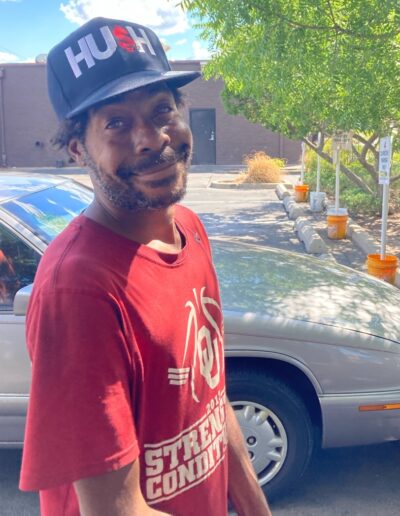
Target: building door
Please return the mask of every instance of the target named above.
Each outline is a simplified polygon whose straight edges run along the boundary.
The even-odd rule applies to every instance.
[[[193,155],[192,164],[216,164],[216,140],[215,135],[216,131],[215,114],[215,109],[190,109],[190,125],[193,135]]]

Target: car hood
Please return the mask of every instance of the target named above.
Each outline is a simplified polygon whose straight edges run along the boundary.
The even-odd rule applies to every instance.
[[[224,310],[246,313],[257,313],[268,317],[297,320],[327,325],[355,331],[391,340],[400,343],[400,291],[394,287],[365,274],[329,261],[276,249],[227,241],[213,240],[212,244],[214,261],[219,279]]]

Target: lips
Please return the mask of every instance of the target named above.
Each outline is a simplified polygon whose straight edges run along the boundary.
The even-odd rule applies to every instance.
[[[151,176],[163,171],[168,168],[178,163],[178,161],[173,161],[171,162],[163,163],[150,169],[147,169],[143,171],[139,171],[133,174],[134,175],[141,177],[146,176]]]
[[[133,177],[137,177],[141,178],[155,175],[162,172],[172,166],[176,165],[179,162],[175,160],[174,161],[166,162],[155,165],[151,167],[146,167],[146,169],[138,169],[135,167],[130,168],[130,167],[118,169],[117,174],[118,177],[123,180],[128,180]]]
[[[172,149],[165,150],[161,153],[151,153],[135,165],[129,166],[122,166],[117,170],[116,175],[123,180],[129,180],[132,176],[143,177],[151,176],[161,172],[170,167],[176,165],[180,162],[187,163],[190,156],[190,147],[184,144],[180,149],[176,151]]]

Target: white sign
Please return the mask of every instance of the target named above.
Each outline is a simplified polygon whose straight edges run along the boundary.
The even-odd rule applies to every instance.
[[[380,139],[379,158],[379,184],[383,185],[382,212],[381,244],[381,259],[385,259],[386,251],[387,221],[389,206],[390,173],[392,152],[392,141],[390,136],[387,136]]]
[[[338,132],[333,135],[333,147],[339,150],[347,150],[347,151],[351,150],[352,138],[353,133],[351,132]]]
[[[391,155],[392,148],[391,141],[391,136],[387,136],[380,139],[379,160],[379,184],[389,184],[390,182]]]

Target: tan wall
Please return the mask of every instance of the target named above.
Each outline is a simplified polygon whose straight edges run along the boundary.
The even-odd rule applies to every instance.
[[[64,152],[56,151],[49,142],[57,127],[57,121],[47,97],[46,72],[44,64],[6,64],[0,66],[0,166],[17,167],[42,166],[56,166],[62,163],[68,164],[68,158]],[[223,85],[222,81],[206,81],[200,78],[184,88],[187,95],[187,108],[186,117],[189,121],[189,108],[216,108],[216,163],[222,165],[236,165],[242,162],[243,155],[256,150],[263,150],[272,156],[283,157],[290,163],[298,163],[300,155],[300,144],[289,140],[249,122],[240,116],[232,116],[225,113],[220,98],[220,94]],[[200,61],[172,62],[173,69],[183,70],[200,69]]]
[[[0,66],[4,71],[2,79],[3,85],[3,94],[6,158],[6,166],[22,167],[27,166],[55,166],[57,161],[61,159],[67,161],[64,154],[54,150],[50,143],[50,139],[53,135],[57,126],[57,121],[48,100],[45,69],[45,65],[34,64],[12,65]]]
[[[223,88],[223,82],[221,81],[199,79],[187,85],[184,89],[187,94],[188,108],[216,108],[216,158],[217,164],[225,165],[241,163],[244,155],[254,151],[262,150],[271,156],[285,158],[289,164],[299,163],[301,148],[300,142],[290,140],[278,134],[267,130],[257,124],[250,123],[243,116],[233,116],[226,113],[223,107],[220,95]],[[200,61],[187,61],[185,62],[172,62],[173,69],[182,70],[200,70]]]

